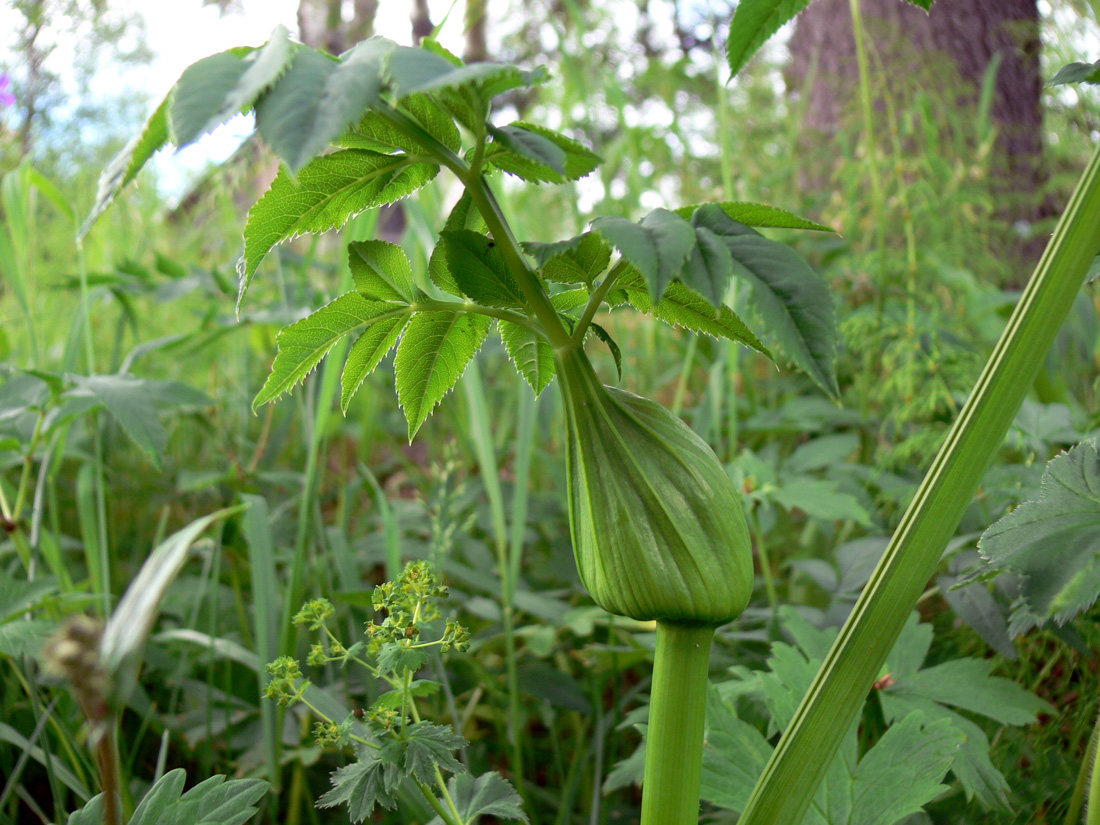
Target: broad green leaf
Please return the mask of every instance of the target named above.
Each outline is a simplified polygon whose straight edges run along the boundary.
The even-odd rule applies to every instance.
[[[724,237],[735,263],[735,271],[744,275],[752,286],[752,304],[790,360],[809,375],[825,393],[834,398],[839,397],[835,368],[837,349],[837,331],[832,297],[824,280],[789,246],[760,237],[740,235]]]
[[[165,773],[149,790],[141,801],[128,825],[158,825],[159,818],[166,809],[178,801],[185,785],[186,779],[186,771],[178,768]]]
[[[267,791],[270,783],[261,779],[238,779],[228,780],[222,775],[215,775],[193,787],[176,802],[165,809],[156,821],[156,825],[242,825],[258,811],[254,805]]]
[[[382,301],[396,301],[410,303],[416,300],[417,290],[408,258],[400,246],[380,240],[349,243],[348,249],[349,266],[357,291],[369,300]]]
[[[266,403],[277,399],[302,381],[343,336],[387,319],[407,316],[409,309],[405,306],[368,300],[357,292],[350,292],[336,299],[306,318],[282,329],[275,338],[278,348],[269,376],[253,402],[254,410]]]
[[[977,546],[992,575],[1005,570],[1021,577],[1019,602],[1010,619],[1010,635],[1014,636],[1049,620],[1062,624],[1092,605],[1100,594],[1100,451],[1095,440],[1085,442],[1048,462],[1041,481],[1040,499],[1022,504],[985,531]]]
[[[586,288],[576,288],[556,293],[550,296],[551,305],[560,313],[564,313],[581,306],[585,306],[590,298],[590,291]]]
[[[270,147],[285,161],[292,172],[296,172],[362,118],[367,109],[380,104],[379,93],[382,87],[381,66],[383,58],[393,44],[380,38],[373,38],[357,45],[337,61],[313,49],[301,47],[294,56],[289,69],[256,105],[257,130]]]
[[[546,340],[528,327],[502,320],[498,322],[499,331],[506,350],[517,370],[531,386],[537,396],[552,380],[555,374],[552,348]]]
[[[403,150],[412,154],[420,153],[428,147],[393,126],[385,116],[378,112],[369,112],[351,129],[334,142],[346,148],[360,148],[391,153],[396,150]],[[399,109],[419,123],[425,131],[453,152],[458,152],[462,146],[460,134],[451,116],[441,108],[439,104],[426,94],[412,95],[401,102]]]
[[[673,326],[680,326],[695,332],[735,341],[751,348],[771,358],[771,352],[734,313],[724,306],[716,312],[706,300],[677,283],[670,284],[662,300],[654,307],[640,277],[632,278],[628,275],[621,282],[630,304],[640,311],[647,313]]]
[[[491,127],[490,132],[494,139],[485,153],[486,158],[499,168],[526,181],[561,183],[582,178],[594,170],[601,161],[600,157],[576,141],[560,133],[534,124],[516,122],[500,128]]]
[[[322,232],[342,226],[349,218],[367,209],[396,201],[428,183],[440,170],[434,164],[412,163],[406,155],[392,155],[352,149],[321,156],[308,163],[295,178],[285,169],[281,170],[267,193],[250,209],[244,234],[245,252],[237,267],[240,278],[239,305],[260,262],[274,246],[303,234]]]
[[[418,92],[432,92],[469,86],[477,90],[487,102],[492,97],[510,89],[528,87],[542,82],[547,75],[544,69],[527,72],[510,65],[485,62],[468,65],[457,65],[433,51],[425,49],[398,46],[390,55],[386,65],[387,77],[395,94],[401,99]]]
[[[475,823],[483,816],[490,816],[499,819],[527,822],[528,818],[522,809],[522,799],[509,782],[495,772],[490,772],[475,778],[467,772],[451,778],[448,782],[449,793],[457,808],[463,823]],[[443,825],[443,820],[437,816],[427,825]]]
[[[747,202],[726,202],[692,205],[673,210],[682,217],[690,219],[696,211],[708,207],[718,207],[731,219],[750,227],[784,228],[821,231],[836,233],[831,227],[802,218],[788,211],[770,205]]]
[[[546,280],[559,283],[590,283],[608,268],[612,249],[595,233],[587,232],[568,240],[552,243],[523,243],[524,250],[535,258]]]
[[[1073,62],[1065,65],[1048,81],[1048,85],[1061,85],[1082,82],[1093,84],[1100,83],[1100,60],[1092,63]]]
[[[140,655],[155,620],[161,599],[189,557],[191,546],[213,523],[239,511],[240,507],[223,509],[197,519],[167,538],[156,546],[128,587],[105,626],[100,644],[101,660],[106,671],[113,677],[115,700],[120,704],[124,702],[135,684]]]
[[[166,448],[167,437],[159,418],[153,398],[148,391],[150,383],[130,375],[93,375],[89,376],[74,376],[74,382],[79,389],[96,397],[135,443],[145,451],[155,466],[159,469],[161,456]]]
[[[396,808],[395,793],[403,778],[398,765],[382,761],[379,752],[373,749],[356,745],[357,761],[333,772],[330,778],[334,787],[319,798],[316,804],[318,808],[330,808],[346,802],[351,822],[361,822],[370,816],[378,804],[392,811]]]
[[[915,711],[890,727],[882,737],[861,759],[851,779],[852,810],[849,825],[892,825],[919,811],[947,788],[941,783],[966,737],[947,719],[940,719],[926,723],[922,714]]]
[[[294,51],[286,28],[279,25],[266,45],[254,50],[235,49],[207,57],[193,64],[184,71],[172,92],[169,110],[169,126],[173,141],[180,149],[232,117],[252,107],[258,99],[286,70]]]
[[[803,476],[796,476],[785,480],[769,493],[770,497],[788,511],[795,509],[805,512],[810,518],[825,522],[850,520],[868,528],[872,523],[871,516],[854,495],[841,491],[834,480]]]
[[[682,283],[708,300],[716,309],[722,306],[733,270],[733,259],[723,239],[707,228],[701,226],[695,228],[696,244],[679,275]]]
[[[105,212],[121,189],[134,179],[146,162],[168,142],[168,117],[169,97],[166,96],[135,137],[131,139],[121,151],[112,158],[98,179],[95,201],[78,232],[78,240],[83,240],[97,219]]]
[[[771,36],[806,7],[811,0],[741,0],[736,7],[734,15],[730,23],[727,45],[727,59],[731,72],[731,77],[736,76],[747,62]]]
[[[716,805],[735,811],[743,810],[753,787],[772,752],[772,747],[757,729],[739,720],[733,708],[722,700],[713,684],[708,690],[702,771],[701,798]]]
[[[602,217],[592,221],[592,228],[617,249],[644,277],[651,299],[655,302],[660,300],[672,278],[677,275],[695,247],[695,231],[690,223],[674,213],[664,209],[655,209],[638,224],[619,217]]]
[[[350,401],[365,379],[378,365],[394,346],[408,322],[411,315],[399,315],[372,323],[361,335],[349,351],[341,378],[341,410],[346,414]]]
[[[67,825],[103,825],[105,819],[103,807],[104,801],[102,792],[93,797],[79,810],[70,814],[67,821]]]
[[[396,382],[398,398],[409,424],[409,442],[429,414],[455,384],[465,369],[469,361],[481,346],[488,331],[490,320],[487,316],[469,313],[427,312],[414,316],[400,344],[395,359]]]
[[[58,622],[51,620],[20,617],[0,624],[0,656],[16,658],[37,656],[47,641],[57,628]]]
[[[435,725],[425,720],[407,726],[404,731],[406,738],[404,742],[404,770],[422,782],[430,782],[434,780],[436,766],[443,770],[453,773],[465,773],[466,767],[455,758],[452,752],[467,745],[467,741],[456,733],[450,726]]]
[[[29,581],[11,576],[5,570],[0,570],[0,622],[16,619],[40,606],[57,592],[59,588],[57,581],[51,577],[43,576]]]
[[[464,295],[484,306],[511,308],[523,307],[525,303],[523,295],[494,242],[485,236],[469,230],[446,230],[441,233],[439,245],[442,249],[449,273]]]

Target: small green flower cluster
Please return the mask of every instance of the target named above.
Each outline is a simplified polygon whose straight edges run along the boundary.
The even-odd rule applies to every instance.
[[[376,611],[385,612],[386,616],[382,623],[368,622],[366,628],[369,655],[376,657],[384,645],[394,641],[408,646],[424,647],[430,644],[439,644],[442,653],[454,648],[461,653],[469,647],[469,632],[463,627],[449,618],[443,635],[436,643],[414,644],[421,634],[420,626],[440,617],[439,603],[448,597],[448,588],[440,583],[431,565],[423,560],[408,564],[397,581],[385,583],[376,587],[372,595],[372,604]]]
[[[321,640],[311,645],[307,662],[312,668],[334,663],[344,666],[351,660],[368,669],[374,676],[384,678],[399,690],[408,690],[416,665],[404,668],[405,672],[384,669],[360,658],[361,653],[377,661],[384,646],[396,646],[411,651],[438,645],[442,653],[453,648],[461,652],[469,648],[469,631],[453,619],[447,619],[442,636],[434,641],[420,641],[421,627],[441,617],[439,603],[448,597],[448,588],[440,583],[437,575],[429,562],[410,562],[397,580],[377,586],[372,595],[372,605],[386,616],[381,623],[367,622],[365,640],[346,647],[327,626],[327,621],[335,615],[335,607],[325,598],[310,599],[292,619],[294,625],[306,625],[312,631],[321,631]],[[301,702],[314,709],[304,697],[311,682],[303,676],[298,659],[283,655],[266,666],[271,678],[264,691],[264,696],[285,707]],[[322,719],[314,725],[314,737],[320,747],[345,747],[355,739],[353,714],[340,723],[319,713]],[[377,732],[399,729],[405,724],[404,715],[389,702],[354,714]],[[404,708],[407,699],[398,704]],[[424,653],[409,654],[422,657]]]

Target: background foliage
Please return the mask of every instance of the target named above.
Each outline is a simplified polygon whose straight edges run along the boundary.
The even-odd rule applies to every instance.
[[[275,331],[351,287],[343,245],[380,234],[401,243],[417,282],[455,194],[442,179],[405,203],[399,220],[364,214],[333,238],[309,237],[271,251],[238,318],[234,311],[240,230],[267,156],[254,147],[172,207],[145,176],[77,248],[71,239],[95,199],[94,175],[134,128],[88,125],[76,109],[63,127],[2,112],[0,206],[0,487],[11,521],[0,544],[0,822],[60,821],[95,793],[95,766],[81,740],[82,717],[74,697],[42,675],[35,652],[64,615],[108,612],[153,547],[179,528],[219,509],[247,503],[210,531],[167,594],[122,726],[123,785],[134,800],[171,767],[186,767],[190,782],[218,773],[270,780],[257,822],[341,821],[345,812],[313,809],[343,755],[311,744],[308,715],[261,702],[262,664],[307,642],[288,621],[307,595],[328,595],[349,639],[370,615],[370,590],[414,557],[436,561],[452,591],[451,605],[473,633],[471,652],[427,665],[444,690],[422,702],[424,715],[451,723],[466,740],[462,763],[510,776],[535,823],[597,822],[637,816],[631,764],[644,711],[653,628],[613,619],[592,606],[575,579],[564,506],[561,411],[554,391],[535,398],[493,338],[410,444],[386,361],[341,411],[340,362],[323,366],[286,401],[251,412],[270,365]],[[843,328],[840,407],[823,398],[808,379],[735,345],[683,334],[628,313],[600,318],[625,353],[624,386],[668,404],[714,447],[750,501],[759,577],[752,609],[717,636],[711,726],[752,737],[762,760],[796,682],[775,667],[785,656],[799,674],[823,654],[820,636],[841,623],[1012,307],[1018,263],[999,251],[1014,229],[998,218],[989,118],[945,104],[954,94],[932,71],[902,77],[876,72],[875,84],[917,86],[913,108],[892,110],[871,154],[858,117],[829,145],[800,141],[799,99],[781,83],[782,52],[768,49],[728,88],[720,49],[729,12],[677,12],[669,41],[658,4],[528,4],[527,25],[490,31],[497,58],[548,66],[554,80],[506,101],[523,118],[568,132],[605,159],[593,177],[563,186],[502,189],[521,236],[553,241],[579,233],[596,214],[634,218],[651,209],[718,200],[770,201],[835,228],[839,237],[774,233],[793,244],[833,283]],[[874,692],[851,744],[853,773],[875,747],[907,749],[883,733],[906,706],[937,701],[904,681],[955,661],[1017,684],[1050,704],[1004,699],[1002,716],[959,710],[1005,780],[972,785],[958,772],[927,788],[925,821],[1060,822],[1081,762],[1094,712],[1096,628],[1089,620],[1010,639],[1011,589],[1001,582],[949,590],[973,565],[980,533],[1021,500],[1038,499],[1045,460],[1100,430],[1100,339],[1096,283],[1087,288],[920,606],[921,630],[907,630],[905,659]],[[1099,128],[1095,91],[1044,93],[1049,190],[1033,194],[1062,204]],[[1044,21],[1044,61],[1090,60],[1069,32],[1096,19],[1088,6],[1054,3]],[[339,702],[365,705],[378,687],[330,667],[319,679]],[[884,181],[881,210],[868,197],[869,163]],[[611,356],[591,348],[605,381],[616,376]],[[425,822],[430,817],[407,805],[392,820]],[[936,681],[962,690],[972,683],[960,671]]]

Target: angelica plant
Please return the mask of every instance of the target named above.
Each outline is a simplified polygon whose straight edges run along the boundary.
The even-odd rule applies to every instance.
[[[106,171],[91,222],[158,147],[170,140],[182,147],[240,110],[254,110],[258,133],[285,163],[269,190],[251,209],[245,229],[238,305],[273,248],[299,235],[339,228],[354,214],[410,195],[446,169],[463,188],[429,257],[427,277],[417,277],[401,246],[375,239],[352,240],[346,252],[355,288],[278,333],[278,354],[253,407],[274,401],[300,383],[344,336],[355,336],[342,373],[341,406],[345,409],[366,378],[393,349],[397,397],[407,420],[410,440],[460,377],[494,326],[520,375],[537,395],[557,377],[564,404],[570,529],[580,578],[598,605],[613,613],[658,623],[642,825],[688,825],[698,820],[703,724],[710,644],[716,627],[739,616],[754,586],[752,552],[740,494],[709,446],[680,419],[653,401],[602,384],[583,347],[591,336],[607,346],[621,371],[622,355],[611,333],[596,320],[599,313],[628,305],[674,326],[733,341],[771,357],[769,348],[724,301],[735,275],[750,285],[752,307],[783,354],[833,398],[839,395],[834,368],[837,340],[831,297],[823,279],[792,249],[761,234],[759,227],[829,230],[770,205],[727,202],[654,209],[637,222],[618,217],[597,217],[586,232],[570,238],[517,238],[493,188],[504,174],[532,184],[573,182],[596,169],[601,159],[574,137],[528,122],[496,124],[491,104],[496,95],[545,82],[547,72],[489,63],[467,66],[430,39],[413,49],[374,37],[336,58],[294,42],[280,29],[263,48],[226,51],[190,66],[138,136]],[[354,818],[389,803],[403,778],[435,783],[442,800],[447,792],[438,771],[455,767],[444,755],[457,741],[407,715],[411,678],[424,654],[414,635],[397,640],[383,622],[367,644],[380,677],[398,679],[400,700],[383,737],[381,715],[366,720],[377,740],[353,731],[357,723],[323,717],[322,741],[354,744],[360,761],[346,769],[321,804],[349,801]],[[294,659],[273,663],[271,695],[284,703],[309,703],[308,686]],[[339,647],[327,634],[310,655],[315,663],[358,658],[360,649]],[[386,605],[405,633],[418,626],[413,606]],[[300,617],[323,628],[317,604]],[[417,757],[430,738],[438,761]],[[440,804],[440,817],[455,816],[454,806]]]

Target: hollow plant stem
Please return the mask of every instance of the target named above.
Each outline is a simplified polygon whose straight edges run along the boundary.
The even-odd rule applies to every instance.
[[[714,626],[679,624],[657,621],[657,638],[646,748],[641,825],[694,825],[698,824],[705,709],[710,650],[715,630]]]

